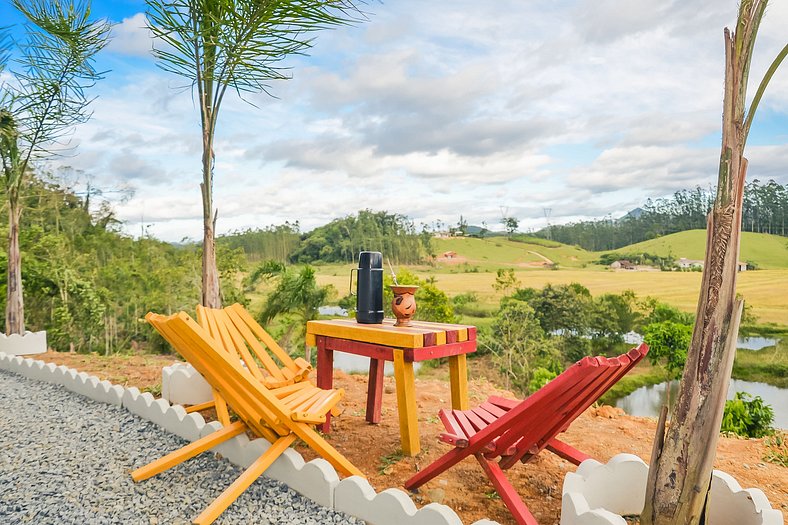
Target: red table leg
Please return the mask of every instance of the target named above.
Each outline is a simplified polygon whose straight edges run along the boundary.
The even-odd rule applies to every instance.
[[[322,389],[331,389],[333,385],[333,350],[327,349],[325,343],[325,337],[317,337],[316,341],[317,345],[317,386]],[[331,412],[326,413],[326,422],[317,427],[324,433],[330,433]]]
[[[370,363],[368,385],[368,393],[366,411],[366,420],[370,423],[379,423],[381,419],[382,396],[385,360],[371,358]]]

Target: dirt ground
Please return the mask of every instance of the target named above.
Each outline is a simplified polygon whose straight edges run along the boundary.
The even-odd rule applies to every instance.
[[[436,439],[443,428],[437,417],[439,409],[450,405],[450,395],[447,370],[437,367],[416,379],[417,401],[422,452],[415,458],[401,457],[394,382],[390,376],[385,379],[381,424],[370,425],[364,420],[367,380],[366,375],[351,375],[335,371],[335,387],[345,389],[345,396],[340,404],[344,413],[333,420],[332,432],[327,436],[332,444],[367,475],[371,484],[379,491],[391,487],[399,487],[417,471],[451,448]],[[648,460],[656,426],[655,420],[624,415],[622,411],[609,406],[593,407],[575,421],[563,436],[563,440],[603,462],[618,453],[627,452]],[[466,525],[485,517],[507,524],[515,523],[474,459],[467,459],[410,495],[419,506],[433,501],[446,504],[455,509]],[[734,476],[743,487],[758,487],[764,491],[772,505],[788,517],[788,469],[762,460],[766,449],[761,439],[741,439],[720,437],[715,466]],[[559,524],[563,477],[567,471],[573,471],[576,466],[545,451],[527,465],[519,464],[508,471],[509,478],[541,525]],[[161,368],[177,360],[174,356],[118,356],[110,358],[61,353],[46,353],[42,359],[90,373],[118,384],[158,392],[161,379]],[[512,394],[498,388],[485,377],[492,375],[482,360],[470,359],[469,392],[472,406],[494,394],[514,398]],[[311,451],[301,447],[300,451],[309,459]],[[205,412],[206,420],[213,414]]]

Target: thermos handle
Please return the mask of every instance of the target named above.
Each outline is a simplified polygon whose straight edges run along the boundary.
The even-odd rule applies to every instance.
[[[353,274],[354,270],[357,274],[358,272],[358,268],[354,268],[350,270],[350,276],[349,291],[350,295],[357,295],[353,290],[352,286],[353,278]],[[357,279],[358,281],[358,277],[357,275]]]

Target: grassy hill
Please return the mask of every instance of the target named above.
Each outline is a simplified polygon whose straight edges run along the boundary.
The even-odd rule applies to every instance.
[[[561,267],[581,267],[595,259],[597,255],[580,248],[542,239],[519,236],[514,240],[498,237],[481,239],[477,238],[437,238],[433,240],[436,254],[440,258],[443,253],[450,251],[456,252],[457,256],[455,260],[439,260],[439,265],[454,265],[476,267],[482,271],[506,267],[538,268],[547,260],[557,263]]]
[[[706,240],[706,230],[689,230],[623,247],[613,251],[624,254],[644,252],[661,256],[671,255],[677,258],[700,259],[704,258]],[[742,232],[740,260],[755,263],[760,269],[777,269],[788,268],[788,238],[767,234]]]

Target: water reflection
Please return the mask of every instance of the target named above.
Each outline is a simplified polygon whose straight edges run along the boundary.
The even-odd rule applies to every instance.
[[[768,384],[733,379],[729,387],[727,399],[732,399],[737,391],[747,392],[753,396],[760,396],[767,404],[771,405],[775,415],[774,426],[778,428],[788,429],[788,389],[776,387]],[[663,403],[667,383],[662,383],[655,385],[642,387],[616,402],[616,406],[622,408],[627,414],[648,417],[657,417]],[[673,381],[671,385],[671,402],[675,401],[678,390],[679,381]]]
[[[368,374],[370,359],[367,357],[339,352],[334,352],[334,368],[342,370],[348,373],[361,373]],[[390,376],[394,374],[393,363],[386,361],[384,368],[384,374]],[[421,365],[420,361],[413,363],[414,371],[418,371]]]
[[[739,337],[737,343],[737,348],[751,350],[760,350],[764,348],[776,345],[781,340],[773,338],[756,336],[751,337]]]

